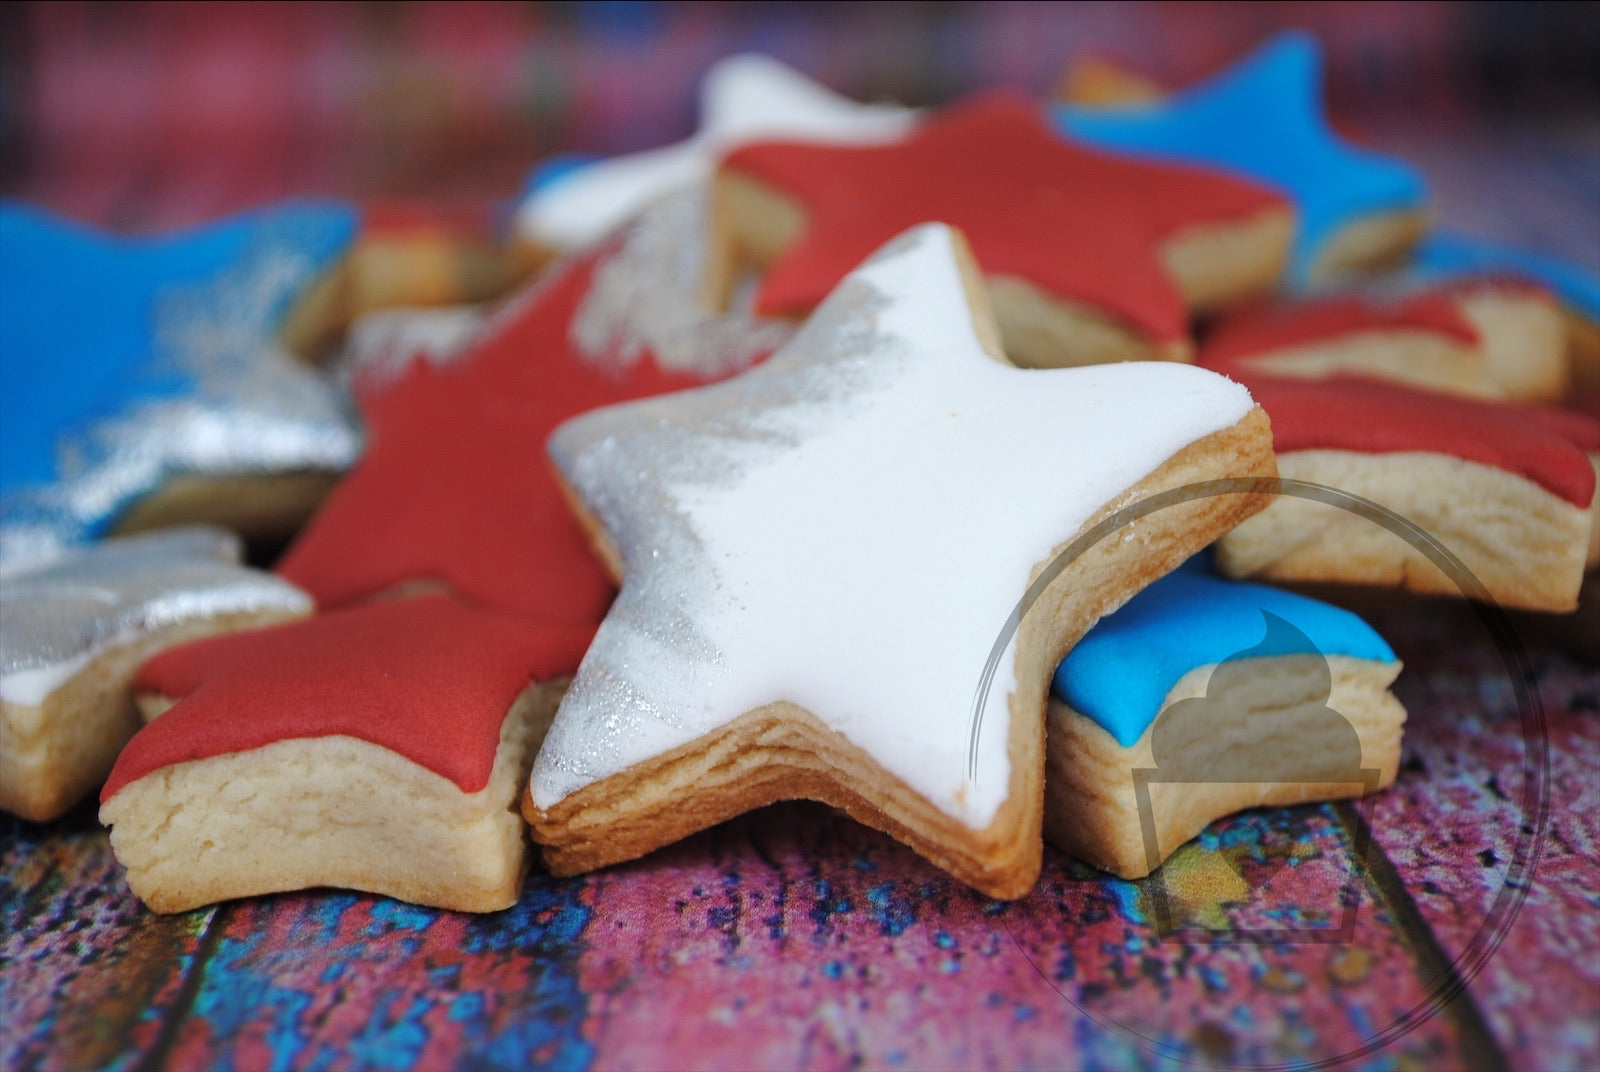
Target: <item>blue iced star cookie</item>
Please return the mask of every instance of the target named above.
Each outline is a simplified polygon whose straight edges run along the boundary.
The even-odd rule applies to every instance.
[[[1571,311],[1593,322],[1600,322],[1600,279],[1577,265],[1560,259],[1457,233],[1445,231],[1433,233],[1418,246],[1408,267],[1411,274],[1425,281],[1445,281],[1483,276],[1506,275],[1529,279],[1545,286]]]
[[[1385,641],[1357,615],[1317,600],[1271,587],[1225,579],[1213,574],[1203,555],[1145,588],[1114,614],[1100,621],[1059,665],[1053,681],[1053,694],[1109,732],[1124,748],[1135,744],[1154,721],[1174,685],[1194,668],[1222,662],[1249,648],[1255,656],[1316,654],[1343,656],[1392,663],[1396,657]],[[1294,628],[1268,631],[1263,642],[1263,613],[1274,615]]]
[[[1078,858],[1129,880],[1146,876],[1211,822],[1246,808],[1333,799],[1372,792],[1391,784],[1398,770],[1404,708],[1389,688],[1401,668],[1390,647],[1357,615],[1274,588],[1220,579],[1199,559],[1157,581],[1095,626],[1058,666],[1048,722],[1044,829],[1047,840]]]
[[[1401,161],[1347,144],[1330,128],[1321,103],[1321,50],[1314,38],[1301,32],[1284,33],[1208,82],[1154,103],[1110,109],[1063,105],[1055,110],[1056,122],[1066,133],[1096,146],[1154,159],[1204,165],[1239,172],[1285,190],[1297,207],[1299,227],[1291,263],[1292,285],[1303,288],[1324,266],[1319,263],[1331,240],[1351,225],[1378,214],[1423,212],[1426,193],[1420,173]]]
[[[124,509],[175,473],[210,474],[341,468],[353,459],[357,440],[333,384],[287,355],[277,338],[294,303],[350,249],[358,233],[358,213],[347,205],[307,202],[247,213],[205,227],[156,238],[125,238],[99,233],[15,202],[0,203],[0,561],[21,549],[77,542],[100,535]]]

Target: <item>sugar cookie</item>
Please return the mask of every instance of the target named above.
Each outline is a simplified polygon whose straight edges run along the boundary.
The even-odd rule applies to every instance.
[[[1301,381],[1254,375],[1241,376],[1271,418],[1281,475],[1327,485],[1370,499],[1400,514],[1457,555],[1497,603],[1562,613],[1574,608],[1590,544],[1596,472],[1587,454],[1564,435],[1530,419],[1524,407],[1452,397],[1351,377]],[[1218,566],[1226,575],[1282,581],[1318,581],[1402,587],[1417,592],[1461,596],[1462,588],[1409,543],[1371,520],[1319,503],[1286,496],[1224,537],[1218,545]]]
[[[1304,33],[1285,33],[1209,81],[1159,101],[1115,109],[1066,107],[1056,110],[1057,123],[1073,137],[1099,147],[1153,159],[1216,167],[1253,177],[1288,194],[1299,216],[1289,279],[1297,286],[1396,263],[1425,231],[1426,190],[1419,172],[1402,161],[1348,143],[1333,130],[1323,112],[1321,84],[1322,54],[1316,39]]]
[[[1422,280],[1524,279],[1534,281],[1552,292],[1560,300],[1565,315],[1570,372],[1575,382],[1588,390],[1600,390],[1600,279],[1579,266],[1553,257],[1457,233],[1445,231],[1432,233],[1416,250],[1407,272]]]
[[[1247,808],[1360,795],[1391,784],[1398,770],[1404,709],[1388,688],[1402,669],[1388,645],[1357,616],[1328,604],[1268,587],[1220,579],[1197,561],[1154,582],[1093,628],[1064,659],[1056,672],[1048,718],[1045,829],[1046,840],[1093,865],[1128,879],[1143,877],[1214,820]]]
[[[11,202],[0,212],[0,484],[0,561],[9,561],[101,536],[195,521],[220,523],[256,541],[280,540],[293,531],[359,451],[360,440],[333,383],[290,355],[280,335],[299,304],[347,252],[357,233],[357,213],[332,203],[293,203],[157,239],[126,239],[99,234]]]
[[[189,528],[111,540],[66,552],[45,562],[0,574],[0,787],[0,808],[37,821],[54,819],[103,782],[119,750],[138,726],[131,686],[136,669],[150,654],[186,640],[249,626],[274,623],[311,613],[311,599],[281,580],[240,566],[238,539],[220,530]]]
[[[932,223],[902,235],[846,279],[779,353],[726,384],[597,411],[561,426],[549,449],[602,554],[623,576],[622,592],[601,626],[537,760],[524,808],[553,871],[567,875],[635,857],[747,809],[793,796],[823,800],[896,837],[962,880],[995,897],[1020,897],[1038,872],[1044,706],[1050,673],[1063,653],[1097,618],[1256,508],[1263,497],[1235,494],[1161,511],[1082,557],[1046,590],[998,660],[974,746],[974,695],[998,636],[1034,576],[1075,533],[1144,495],[1199,479],[1273,474],[1267,424],[1243,387],[1192,366],[1150,362],[1028,372],[1005,363],[977,272],[957,231]]]
[[[912,111],[891,105],[862,105],[840,96],[769,56],[747,53],[724,58],[708,68],[700,89],[701,127],[691,139],[675,145],[610,159],[577,163],[566,160],[537,172],[516,217],[519,233],[542,257],[591,244],[667,195],[705,185],[722,154],[743,143],[780,138],[842,144],[865,144],[896,140],[910,130],[916,118]]]
[[[1558,308],[1549,294],[1537,286],[1483,280],[1417,290],[1360,289],[1304,300],[1262,305],[1227,315],[1206,334],[1196,363],[1223,372],[1238,366],[1282,377],[1317,379],[1341,373],[1353,373],[1436,391],[1478,398],[1549,401],[1563,396],[1568,378],[1564,329]]]
[[[1145,358],[1189,359],[1188,311],[1218,308],[1274,288],[1292,229],[1292,212],[1281,196],[1253,182],[1203,170],[1137,161],[1069,143],[1051,130],[1035,105],[1020,97],[998,94],[969,101],[924,119],[909,137],[887,146],[821,146],[787,142],[758,143],[731,152],[719,167],[714,194],[713,262],[708,285],[714,300],[724,301],[744,271],[762,269],[755,307],[764,314],[802,316],[874,248],[912,225],[937,219],[963,229],[992,288],[1007,353],[1018,364],[1050,366]]]
[[[461,911],[495,911],[517,901],[527,848],[515,801],[560,690],[560,669],[576,660],[591,634],[587,628],[543,625],[435,595],[376,603],[242,636],[224,637],[171,649],[139,670],[138,689],[177,702],[138,732],[119,758],[101,794],[101,820],[112,827],[111,844],[134,892],[155,912],[177,912],[231,898],[318,886],[351,888]]]

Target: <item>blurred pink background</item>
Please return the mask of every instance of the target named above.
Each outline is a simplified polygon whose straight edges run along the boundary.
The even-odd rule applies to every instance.
[[[1579,4],[1267,3],[1041,4],[1037,3],[757,4],[570,3],[114,4],[71,2],[0,6],[0,190],[92,222],[133,229],[176,226],[296,193],[476,204],[513,199],[533,164],[556,150],[612,153],[674,141],[693,130],[698,76],[717,57],[747,48],[771,52],[850,96],[936,104],[978,87],[1005,84],[1043,97],[1057,84],[1069,58],[1094,50],[1121,58],[1170,84],[1181,84],[1218,67],[1278,29],[1299,25],[1320,35],[1329,53],[1330,100],[1340,121],[1389,142],[1413,130],[1437,134],[1509,122],[1579,129],[1588,147],[1600,122],[1600,20]]]

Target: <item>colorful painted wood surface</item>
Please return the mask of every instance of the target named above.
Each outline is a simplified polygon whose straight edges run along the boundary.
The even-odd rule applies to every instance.
[[[1600,964],[1573,951],[1597,948],[1600,816],[1583,802],[1600,782],[1600,688],[1593,671],[1547,649],[1529,649],[1531,695],[1541,703],[1548,738],[1527,753],[1517,699],[1501,656],[1468,607],[1384,611],[1376,621],[1408,666],[1397,686],[1410,713],[1404,768],[1395,789],[1371,802],[1254,812],[1217,826],[1150,880],[1116,881],[1047,850],[1044,878],[1028,898],[1006,905],[969,892],[891,841],[817,805],[770,807],[627,866],[574,880],[532,874],[516,909],[475,918],[334,891],[249,900],[173,918],[146,914],[128,893],[89,812],[52,828],[7,821],[0,842],[0,1064],[8,1068],[119,1067],[799,1067],[1157,1066],[1177,1060],[1226,1065],[1314,1061],[1348,1054],[1351,1067],[1440,1066],[1581,1067],[1595,1062],[1598,1025],[1575,997],[1600,987]],[[1519,856],[1525,761],[1547,750],[1549,809],[1525,885],[1525,898],[1498,948],[1469,979],[1463,962]],[[1280,926],[1327,932],[1328,941],[1241,941]],[[1366,864],[1354,853],[1370,831]]]

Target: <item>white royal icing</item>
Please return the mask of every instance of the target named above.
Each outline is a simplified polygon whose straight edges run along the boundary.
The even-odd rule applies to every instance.
[[[1254,405],[1244,387],[1194,366],[1134,363],[1054,370],[1020,370],[986,356],[973,325],[947,226],[930,223],[896,240],[846,279],[788,344],[765,364],[720,385],[598,411],[566,423],[550,440],[552,458],[623,554],[626,582],[565,699],[531,776],[532,800],[546,809],[579,789],[714,731],[742,714],[780,699],[800,704],[950,816],[976,829],[988,826],[1009,790],[1007,698],[1015,686],[1014,650],[1002,659],[987,701],[974,781],[969,779],[967,750],[974,696],[991,649],[1036,567],[1099,510],[1191,442],[1239,422]]]
[[[101,651],[90,651],[58,664],[14,672],[0,678],[0,699],[8,703],[29,707],[41,706],[46,698],[84,669]],[[114,640],[106,644],[105,649],[117,646]]]
[[[38,706],[102,653],[181,623],[232,614],[274,611],[303,614],[313,609],[310,597],[281,578],[240,565],[241,548],[234,534],[197,525],[114,539],[61,553],[30,568],[7,571],[0,579],[0,701],[28,707]]]
[[[674,145],[601,161],[584,167],[529,196],[518,210],[517,227],[524,236],[557,249],[570,249],[595,241],[660,197],[708,179],[721,155],[743,143],[773,139],[798,139],[850,144],[890,141],[906,134],[914,120],[914,112],[897,106],[859,104],[838,95],[778,61],[760,54],[741,54],[718,61],[707,73],[701,87],[701,128],[692,138]]]

